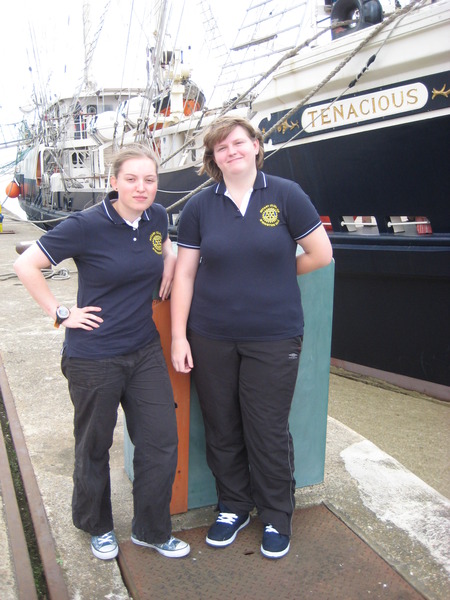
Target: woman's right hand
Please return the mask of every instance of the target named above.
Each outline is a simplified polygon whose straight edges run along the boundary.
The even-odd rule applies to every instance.
[[[179,339],[172,340],[171,353],[172,362],[174,369],[178,372],[184,373],[188,373],[192,370],[193,366],[193,360],[189,343],[186,338],[181,338]]]
[[[63,321],[62,325],[68,328],[79,328],[91,331],[99,327],[103,320],[100,316],[91,313],[99,312],[103,309],[99,308],[101,307],[91,306],[80,308],[73,306],[70,310],[70,314],[68,318]]]

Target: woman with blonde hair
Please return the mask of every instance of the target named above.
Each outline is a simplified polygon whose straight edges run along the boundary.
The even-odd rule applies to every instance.
[[[116,155],[111,181],[113,189],[102,202],[87,210],[75,213],[43,236],[16,260],[15,270],[28,291],[55,323],[55,327],[66,327],[61,366],[67,380],[74,410],[75,457],[72,514],[74,526],[91,534],[91,550],[98,559],[112,559],[118,555],[118,544],[114,533],[109,465],[109,450],[112,444],[119,403],[123,408],[131,440],[134,445],[134,461],[132,542],[151,548],[168,557],[181,557],[189,553],[189,545],[171,536],[170,502],[177,461],[177,431],[173,394],[156,327],[152,319],[152,296],[159,281],[159,296],[167,298],[171,289],[176,260],[168,234],[168,222],[165,208],[154,203],[158,182],[158,164],[148,147],[132,144]],[[72,257],[78,269],[78,290],[76,303],[70,309],[60,304],[51,291],[40,270]]]

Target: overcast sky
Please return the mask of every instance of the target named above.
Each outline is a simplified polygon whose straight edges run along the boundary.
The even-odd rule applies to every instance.
[[[0,38],[0,124],[19,121],[23,117],[19,107],[29,105],[33,90],[39,95],[44,90],[55,97],[62,93],[73,94],[83,75],[84,55],[82,12],[84,0],[8,0],[2,12],[6,14]],[[143,23],[157,2],[149,0],[111,0],[94,57],[91,74],[99,86],[106,87],[114,85],[146,85],[145,48],[151,36],[148,26],[144,28]],[[198,2],[194,0],[176,0],[173,12],[176,16],[183,14],[182,26],[178,36],[183,36],[183,46],[191,45],[193,59],[197,64],[192,77],[201,85],[207,71],[205,42],[205,36],[202,26],[198,22]],[[245,1],[241,0],[210,0],[210,5],[222,32],[227,38],[227,44],[232,44],[237,28],[243,18]],[[94,0],[90,11],[92,30],[96,30],[108,0]],[[136,14],[130,30],[128,26],[133,2]],[[130,40],[127,56],[127,36]]]

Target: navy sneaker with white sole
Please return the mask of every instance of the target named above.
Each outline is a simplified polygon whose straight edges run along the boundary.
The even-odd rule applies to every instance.
[[[231,544],[235,539],[239,531],[248,525],[250,521],[250,517],[248,513],[244,515],[240,516],[234,513],[221,511],[214,524],[209,529],[206,538],[206,544],[216,547],[224,547]]]
[[[290,538],[288,535],[280,534],[271,524],[265,525],[261,547],[261,551],[264,556],[268,558],[275,559],[280,558],[289,552],[290,546]]]

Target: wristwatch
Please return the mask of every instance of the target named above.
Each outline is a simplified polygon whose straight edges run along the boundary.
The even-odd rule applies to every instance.
[[[70,315],[70,310],[66,307],[62,305],[61,305],[57,307],[56,312],[56,319],[54,325],[55,328],[59,328],[60,324],[67,319]]]

